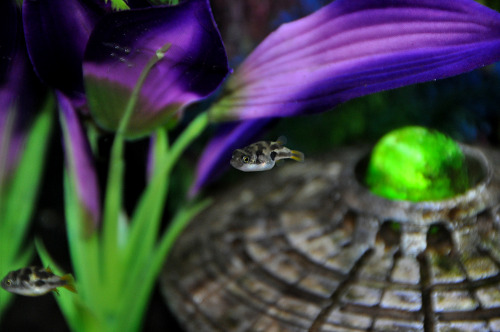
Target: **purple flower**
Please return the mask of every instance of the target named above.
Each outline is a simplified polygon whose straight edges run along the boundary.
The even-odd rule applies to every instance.
[[[229,71],[226,54],[218,31],[215,25],[207,0],[192,0],[173,7],[166,6],[119,12],[108,15],[96,25],[88,43],[84,58],[84,68],[85,86],[91,112],[94,118],[103,128],[116,130],[128,101],[128,97],[133,89],[142,70],[151,57],[155,56],[155,52],[166,45],[170,46],[164,57],[149,74],[140,93],[139,100],[127,131],[130,136],[146,135],[169,119],[177,120],[185,106],[210,94],[219,86]]]
[[[161,6],[153,7],[143,0],[128,1],[131,10],[115,12],[101,0],[25,0],[23,4],[23,17],[26,43],[32,64],[41,80],[57,91],[68,173],[76,187],[81,206],[94,224],[98,223],[100,216],[98,184],[85,132],[79,122],[77,111],[90,114],[96,123],[109,130],[116,130],[131,94],[145,66],[158,50],[168,45],[168,50],[152,69],[144,82],[130,122],[126,134],[135,137],[148,134],[171,119],[176,120],[180,117],[185,106],[210,94],[219,86],[229,71],[224,47],[213,19],[208,0],[191,0],[176,6]]]
[[[127,133],[134,136],[148,134],[169,119],[179,117],[184,106],[208,95],[218,87],[229,71],[224,47],[213,19],[208,0],[191,0],[176,6],[163,6],[140,8],[146,6],[140,1],[134,1],[135,7],[129,11],[113,12],[100,0],[25,0],[23,7],[23,16],[27,44],[31,59],[37,73],[44,82],[66,94],[78,108],[84,105],[86,96],[94,120],[106,129],[112,130],[116,129],[130,95],[144,66],[157,50],[168,44],[170,48],[163,59],[153,68],[144,85]]]
[[[318,11],[302,19],[283,25],[264,40],[248,57],[228,80],[224,96],[211,108],[210,113],[214,120],[241,120],[289,116],[326,111],[347,100],[372,93],[416,83],[444,78],[466,72],[500,60],[500,14],[471,0],[440,1],[430,0],[367,0],[361,1],[337,0]],[[224,149],[236,142],[243,146],[248,143],[245,132],[234,129],[242,135],[229,135],[224,138],[218,137],[224,144],[210,144],[203,155],[225,155]],[[229,160],[219,160],[213,163],[200,162],[198,174],[210,174],[221,168]],[[200,188],[204,183],[206,176],[197,180],[195,187]]]

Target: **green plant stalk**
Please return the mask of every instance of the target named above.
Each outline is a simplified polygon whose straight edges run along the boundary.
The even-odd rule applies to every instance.
[[[133,263],[130,260],[136,257],[141,257],[147,253],[152,251],[158,231],[161,218],[161,212],[168,192],[169,178],[174,166],[187,146],[202,133],[208,124],[208,113],[203,113],[194,119],[184,131],[177,139],[169,151],[165,151],[164,156],[158,156],[157,165],[151,181],[133,216],[132,223],[131,238],[126,257],[129,257],[129,264]],[[161,205],[157,206],[156,210],[147,203],[152,201],[154,196],[161,197]],[[154,219],[152,211],[156,211],[157,217]]]
[[[106,4],[109,1],[111,1],[113,9],[118,11],[123,10],[128,10],[130,9],[126,1],[122,0],[105,0]]]
[[[157,165],[167,165],[163,167],[156,166],[153,179],[148,186],[144,195],[146,199],[142,199],[131,222],[132,226],[130,232],[125,225],[120,227],[120,213],[122,205],[121,191],[123,180],[124,165],[123,158],[124,134],[128,123],[139,97],[139,93],[148,73],[168,49],[169,44],[157,53],[157,57],[152,58],[145,67],[132,93],[121,121],[112,147],[103,221],[103,232],[100,243],[102,261],[101,266],[103,270],[100,288],[108,296],[95,304],[104,310],[98,310],[113,316],[112,311],[116,311],[117,317],[109,317],[106,331],[115,330],[113,326],[116,321],[121,322],[127,317],[137,317],[134,324],[124,327],[139,326],[145,305],[152,289],[159,270],[152,274],[147,267],[150,263],[166,197],[169,176],[173,166],[189,143],[201,133],[208,123],[208,116],[204,114],[191,123],[174,145],[171,153],[168,149],[168,143],[166,134],[160,130],[157,135],[164,148],[159,150],[156,155]],[[151,282],[146,283],[145,290],[141,292],[144,305],[139,307],[139,314],[132,312],[117,312],[117,303],[136,303],[135,299],[137,292],[130,277],[131,270],[146,272],[150,277]],[[122,250],[120,243],[124,242],[120,237],[119,228],[126,228],[121,234],[131,234],[126,246],[129,250]],[[122,296],[124,289],[132,292],[132,296],[126,297]],[[138,279],[136,285],[144,285],[144,280]],[[125,262],[123,252],[130,252],[124,256],[129,258]],[[138,236],[145,233],[147,237]],[[130,241],[137,238],[141,241]],[[116,302],[117,297],[122,300]]]
[[[182,209],[176,216],[158,245],[156,240],[160,224],[163,207],[166,200],[170,175],[173,167],[180,156],[190,143],[200,135],[208,124],[208,115],[204,112],[194,120],[190,124],[178,138],[170,150],[164,152],[163,157],[157,155],[157,163],[153,177],[141,198],[132,222],[131,237],[126,255],[130,269],[126,281],[128,285],[135,285],[134,289],[123,285],[123,297],[131,300],[122,302],[123,310],[121,317],[128,317],[122,321],[122,326],[139,326],[146,303],[154,286],[155,281],[166,258],[169,250],[176,236],[181,229],[179,220],[187,220],[186,216],[192,216],[205,207],[207,202],[203,202],[192,207]]]
[[[40,112],[34,120],[25,142],[24,149],[21,155],[16,169],[0,185],[0,250],[2,257],[0,261],[0,278],[9,271],[28,265],[33,255],[33,250],[31,246],[22,248],[31,220],[43,171],[44,161],[53,123],[54,96],[49,94]],[[0,288],[0,319],[12,296],[12,295]],[[6,151],[8,140],[2,140],[1,151]]]
[[[151,58],[143,69],[133,90],[116,133],[111,152],[103,216],[103,235],[102,239],[103,253],[103,278],[107,280],[111,280],[116,277],[116,270],[122,271],[124,262],[119,250],[118,231],[119,215],[122,210],[122,198],[124,166],[123,154],[124,144],[124,134],[139,99],[139,94],[150,71],[163,57],[165,52],[167,52],[172,44],[166,44],[163,48],[156,52],[156,55]],[[109,290],[112,298],[121,291],[118,283],[114,282]]]
[[[91,310],[83,304],[81,298],[77,295],[65,290],[62,290],[60,296],[54,296],[59,305],[63,313],[63,315],[72,331],[77,331],[79,330],[87,332],[97,331],[103,331],[104,329]],[[40,239],[35,239],[35,243],[37,251],[45,267],[49,265],[56,275],[64,275],[65,273],[55,262],[50,256]]]
[[[136,269],[136,274],[130,277],[136,281],[137,288],[133,291],[129,291],[126,297],[135,300],[122,302],[123,307],[122,312],[126,312],[130,314],[122,316],[127,318],[122,320],[117,331],[123,331],[128,326],[133,326],[133,331],[139,328],[145,311],[147,307],[147,303],[161,269],[167,258],[169,252],[178,236],[187,225],[192,218],[207,207],[212,202],[207,199],[191,206],[184,207],[179,210],[167,229],[162,236],[160,241],[156,246],[152,252],[151,258],[147,260],[141,270],[144,273],[137,273],[138,269]]]
[[[134,261],[143,261],[147,259],[156,240],[163,210],[163,206],[166,199],[169,183],[169,174],[166,172],[161,172],[158,166],[164,164],[168,158],[169,153],[167,136],[164,131],[159,130],[156,137],[157,145],[163,145],[163,148],[157,148],[155,152],[156,166],[154,170],[153,175],[146,188],[135,210],[132,218],[128,242],[125,251],[124,255],[127,259],[127,266],[135,266]],[[127,284],[130,280],[124,280]]]
[[[150,2],[154,5],[177,5],[179,4],[179,0],[151,0]]]
[[[175,236],[180,232],[179,220],[183,220],[185,224],[190,217],[206,206],[206,202],[181,211],[172,225],[178,226],[171,228],[162,237],[160,244],[156,245],[158,230],[168,189],[169,176],[175,163],[189,144],[201,134],[208,124],[208,118],[205,112],[191,122],[169,150],[165,133],[160,130],[157,135],[157,139],[162,147],[156,151],[156,165],[153,176],[141,198],[132,218],[130,230],[124,256],[127,258],[122,270],[115,271],[115,278],[106,282],[108,290],[111,282],[120,286],[119,302],[114,299],[107,305],[113,304],[117,315],[116,326],[108,325],[108,331],[133,331],[138,329],[141,323],[147,303],[162,265],[174,240]]]
[[[93,332],[99,332],[107,330],[103,320],[98,315],[99,305],[107,296],[99,279],[100,273],[92,269],[99,268],[99,249],[98,234],[94,232],[90,237],[81,226],[87,216],[80,204],[76,184],[68,174],[68,170],[64,171],[65,210],[68,240],[70,248],[70,254],[75,272],[77,295],[63,289],[60,296],[55,297],[68,324],[72,331]],[[38,254],[45,266],[50,266],[55,273],[59,275],[65,274],[50,256],[40,240],[36,238],[35,242]]]
[[[102,292],[102,281],[101,283],[102,274],[99,255],[100,251],[98,235],[95,231],[90,236],[85,232],[81,226],[86,222],[86,216],[78,200],[78,193],[76,189],[76,184],[69,175],[65,172],[64,180],[65,198],[65,206],[68,241],[72,263],[75,273],[78,295],[82,302],[87,304],[96,303],[100,303],[105,300],[107,294]],[[75,326],[86,326],[81,324]],[[76,330],[82,329],[80,327]]]
[[[65,210],[68,242],[76,279],[81,286],[79,296],[84,299],[93,298],[98,298],[104,296],[98,292],[91,291],[99,284],[101,273],[98,257],[98,244],[96,240],[95,232],[89,232],[89,226],[92,222],[89,215],[86,207],[82,205],[77,188],[77,176],[74,172],[76,165],[71,164],[76,160],[70,155],[74,152],[68,148],[66,161],[70,163],[65,167],[63,175]],[[61,128],[63,132],[63,136],[67,137],[71,135],[65,122],[61,120]],[[94,273],[88,273],[89,266],[95,267]]]
[[[176,236],[191,217],[206,206],[207,201],[182,209],[176,216],[173,223],[162,236],[159,242],[157,238],[168,191],[169,179],[174,166],[187,146],[201,134],[208,124],[208,116],[205,112],[191,122],[170,149],[166,129],[159,129],[156,134],[157,142],[155,149],[155,165],[153,175],[140,199],[134,211],[129,225],[122,213],[123,209],[122,195],[124,166],[123,153],[126,128],[138,100],[140,90],[150,70],[163,56],[171,45],[166,45],[148,62],[136,84],[119,125],[111,151],[103,214],[102,233],[94,232],[89,238],[81,226],[87,216],[83,207],[79,204],[76,183],[66,169],[65,178],[65,195],[67,228],[71,257],[77,279],[78,296],[70,293],[72,300],[58,299],[69,326],[75,331],[134,331],[139,329],[149,299],[161,267]],[[50,260],[47,253],[39,247],[39,251],[45,259]]]

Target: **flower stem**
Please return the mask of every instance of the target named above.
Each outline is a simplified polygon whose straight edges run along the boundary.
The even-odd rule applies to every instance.
[[[117,268],[117,264],[121,264],[123,260],[120,254],[118,246],[118,227],[119,217],[122,207],[123,176],[124,170],[123,150],[124,148],[124,135],[134,110],[138,101],[140,92],[148,75],[153,67],[162,59],[165,53],[170,48],[171,44],[166,44],[149,60],[142,71],[132,92],[115,136],[111,151],[103,217],[103,235],[102,240],[104,260],[102,266],[105,269],[103,277],[110,280],[114,278],[113,271]]]

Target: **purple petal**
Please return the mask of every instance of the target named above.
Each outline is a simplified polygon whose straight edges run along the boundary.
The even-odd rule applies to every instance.
[[[189,192],[189,197],[194,197],[201,189],[220,175],[229,168],[229,163],[232,153],[235,149],[243,147],[255,141],[259,138],[263,131],[267,129],[276,120],[271,118],[262,119],[223,124],[216,134],[205,148],[201,156],[197,166],[195,180]]]
[[[0,45],[1,52],[8,57],[2,59],[2,70],[0,78],[0,180],[4,178],[17,164],[24,145],[26,136],[37,113],[41,109],[46,97],[47,90],[42,85],[34,73],[25,48],[20,14],[15,7],[3,7],[8,1],[1,6],[0,19],[3,23],[10,22],[10,26],[5,30],[0,30],[0,41],[7,41],[4,47]],[[4,34],[10,34],[12,37],[5,37]]]
[[[89,221],[89,225],[97,225],[100,219],[100,203],[98,182],[89,145],[82,127],[81,126],[76,112],[69,99],[60,92],[57,92],[60,114],[60,118],[63,134],[63,142],[65,154],[66,166],[70,177],[75,185],[80,205]]]
[[[98,123],[106,129],[115,130],[122,116],[126,104],[144,66],[155,55],[156,51],[168,44],[171,44],[163,59],[158,62],[148,75],[140,94],[138,103],[128,127],[128,134],[137,136],[147,134],[173,116],[179,116],[180,111],[184,106],[210,94],[217,88],[228,73],[227,57],[207,0],[192,0],[173,7],[167,6],[118,12],[109,15],[99,22],[92,34],[85,54],[84,65],[85,84],[91,112]]]
[[[238,69],[228,83],[228,94],[212,108],[212,116],[216,119],[245,119],[272,116],[288,116],[328,110],[340,103],[359,96],[416,83],[438,79],[466,72],[493,62],[500,60],[500,14],[471,0],[438,1],[434,0],[367,0],[361,1],[338,0],[305,18],[282,26],[263,41]]]
[[[23,6],[23,19],[25,30],[25,36],[29,54],[35,70],[42,81],[49,85],[62,91],[67,95],[73,98],[80,98],[83,94],[82,61],[85,48],[91,32],[98,19],[104,15],[103,9],[92,1],[74,0],[25,0]]]

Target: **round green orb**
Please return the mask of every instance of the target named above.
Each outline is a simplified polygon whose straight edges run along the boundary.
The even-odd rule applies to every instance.
[[[468,174],[464,155],[458,144],[450,138],[439,132],[416,126],[411,126],[395,130],[383,136],[373,149],[366,173],[365,182],[372,192],[380,196],[393,200],[424,201],[439,200],[452,197],[463,192],[469,188]]]

